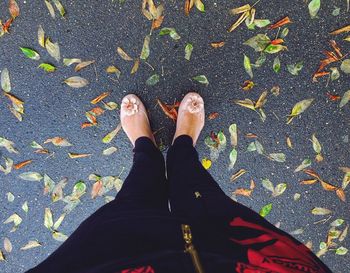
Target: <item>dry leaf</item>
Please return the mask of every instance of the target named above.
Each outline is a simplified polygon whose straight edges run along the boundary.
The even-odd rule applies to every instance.
[[[50,138],[45,141],[44,140],[44,144],[51,143],[56,146],[63,147],[72,146],[72,144],[68,142],[68,140],[64,138],[60,137],[53,137],[55,138]]]
[[[20,12],[19,7],[15,0],[10,0],[9,3],[9,11],[12,18],[14,19],[20,15]]]
[[[4,248],[7,253],[8,253],[12,252],[12,248],[13,249],[11,241],[6,237],[4,239]]]
[[[315,215],[326,215],[332,213],[332,211],[328,209],[320,207],[314,207],[316,208],[312,209],[311,213]]]
[[[85,79],[79,76],[75,76],[68,78],[63,82],[65,83],[69,86],[73,88],[79,88],[84,87],[89,84],[88,80]]]
[[[134,74],[138,71],[139,68],[140,60],[140,59],[136,59],[132,68],[131,72],[129,73]]]
[[[27,244],[20,248],[22,250],[26,250],[37,247],[38,247],[42,245],[37,241],[29,241]]]
[[[69,157],[73,159],[82,158],[89,157],[93,154],[85,154],[87,153],[83,154],[73,153],[68,153]]]
[[[89,102],[92,104],[96,104],[98,103],[110,95],[111,92],[107,91],[109,92],[105,92],[101,94]]]
[[[45,33],[41,25],[39,25],[38,32],[38,42],[41,47],[45,48]]]
[[[59,62],[61,57],[60,54],[60,49],[58,43],[52,43],[50,39],[48,37],[45,42],[45,47],[50,56],[54,58],[57,62]]]
[[[344,190],[342,188],[338,188],[336,191],[336,193],[340,200],[342,200],[344,203],[346,200],[346,198]]]
[[[117,50],[117,52],[121,58],[127,61],[132,61],[133,59],[120,47],[118,47]]]
[[[80,62],[80,63],[76,65],[75,70],[75,72],[78,72],[84,68],[96,62],[94,61],[96,60],[91,60],[93,61],[88,61]]]
[[[99,193],[103,186],[103,184],[101,180],[99,180],[95,182],[92,187],[91,196],[92,199],[96,198],[99,194]]]
[[[225,44],[225,42],[223,41],[219,42],[212,42],[210,45],[214,48],[220,48],[224,46]]]
[[[343,27],[332,32],[329,34],[335,35],[346,32],[350,32],[350,25],[346,25],[348,26]]]
[[[253,191],[254,190],[242,188],[240,188],[236,189],[233,193],[233,195],[240,195],[248,197],[251,197],[251,195]]]
[[[247,171],[244,169],[240,169],[240,170],[231,176],[230,181],[233,182],[241,176],[245,174]]]
[[[28,160],[21,162],[14,165],[14,168],[17,169],[17,170],[22,168],[26,166],[32,162],[34,160]]]

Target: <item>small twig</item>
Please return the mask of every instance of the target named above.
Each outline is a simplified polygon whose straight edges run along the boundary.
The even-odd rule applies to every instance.
[[[146,64],[154,71],[155,70],[153,66],[147,62],[145,60],[145,64]]]
[[[254,3],[251,7],[252,8],[260,2],[262,0],[258,0],[258,1]]]
[[[319,221],[313,223],[315,224],[319,224],[320,223],[325,224],[328,220],[332,218],[332,216],[330,216],[326,219],[323,219]]]

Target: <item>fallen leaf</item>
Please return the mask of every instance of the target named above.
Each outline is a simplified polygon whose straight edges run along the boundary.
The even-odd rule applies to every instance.
[[[305,99],[295,104],[287,120],[287,124],[289,124],[293,119],[295,117],[299,115],[305,111],[307,109],[308,109],[314,100],[315,99]]]
[[[190,60],[192,53],[193,49],[193,45],[191,43],[187,43],[185,47],[185,59],[189,61],[190,61]]]
[[[91,60],[93,61],[86,61],[78,63],[75,68],[75,72],[78,72],[84,68],[90,65],[95,63],[95,60]]]
[[[27,161],[23,161],[14,165],[14,168],[17,169],[17,170],[22,168],[26,166],[32,162],[34,160],[25,160]]]
[[[338,188],[336,191],[336,193],[340,200],[344,202],[346,201],[346,198],[344,190],[342,188]]]
[[[272,196],[274,197],[281,196],[279,195],[283,194],[287,187],[287,184],[285,183],[281,183],[279,184],[274,188]]]
[[[7,193],[7,198],[8,202],[13,202],[15,198],[15,196],[10,192]]]
[[[68,140],[64,138],[60,137],[53,137],[55,138],[50,138],[44,141],[44,144],[51,143],[56,146],[63,147],[73,146],[72,145],[72,144],[68,142]]]
[[[253,191],[254,190],[242,188],[237,188],[233,193],[233,195],[240,195],[248,197],[251,197],[251,195]]]
[[[339,107],[341,108],[345,106],[350,100],[350,90],[349,90],[345,92],[340,102]]]
[[[110,143],[115,137],[118,133],[122,127],[121,128],[121,123],[119,123],[118,126],[104,137],[103,136],[102,142],[108,144],[106,143]]]
[[[332,32],[329,34],[335,35],[340,34],[346,32],[350,32],[350,25],[346,25],[348,26],[343,27]]]
[[[34,60],[38,60],[40,59],[40,55],[35,51],[33,49],[22,47],[20,47],[21,50],[26,57]]]
[[[269,156],[270,159],[274,161],[282,163],[286,161],[286,155],[283,153],[270,153]]]
[[[349,228],[349,225],[347,225],[343,231],[341,233],[338,239],[340,242],[344,241],[347,236]]]
[[[247,171],[244,169],[240,169],[240,170],[236,172],[236,173],[231,176],[230,181],[233,182],[239,178],[240,176],[244,175]]]
[[[150,46],[149,48],[151,36],[149,35],[147,35],[144,40],[144,42],[140,57],[140,59],[145,60],[149,57],[150,53]]]
[[[52,234],[53,239],[54,239],[58,241],[63,242],[68,239],[68,235],[67,237],[65,234],[55,231]]]
[[[63,59],[63,63],[65,66],[69,66],[76,63],[81,63],[82,61],[81,59],[75,58],[65,58]]]
[[[225,44],[225,42],[223,41],[219,42],[212,42],[210,45],[214,48],[220,48],[224,46]]]
[[[236,147],[238,143],[238,142],[237,125],[235,124],[231,124],[229,128],[230,135],[231,145],[234,147]]]
[[[24,212],[27,213],[28,213],[29,210],[28,203],[29,202],[25,201],[22,206],[23,207],[21,207]]]
[[[46,72],[51,73],[55,71],[56,69],[56,67],[48,63],[43,63],[39,65],[38,68],[40,68],[44,70]]]
[[[3,91],[8,93],[11,92],[11,84],[10,79],[9,72],[7,68],[4,68],[1,73],[1,80],[0,78],[1,83],[1,87]]]
[[[140,63],[140,59],[136,58],[138,59],[135,59],[135,61],[130,73],[133,74],[134,74],[138,71]],[[119,79],[118,73],[117,76]]]
[[[12,18],[14,19],[20,15],[20,10],[18,5],[16,1],[14,0],[9,0],[9,11]]]
[[[334,191],[338,188],[326,182],[321,180],[320,182],[322,187],[327,191]]]
[[[216,119],[219,115],[219,113],[215,112],[213,112],[208,115],[208,119],[211,120]]]
[[[300,62],[293,64],[291,64],[287,65],[287,69],[291,74],[295,76],[300,74],[298,73],[302,70],[303,66],[303,61],[300,61]]]
[[[69,157],[73,159],[82,158],[89,157],[93,154],[89,154],[83,153],[85,154],[72,153],[68,153]]]
[[[319,207],[315,207],[315,208],[311,210],[311,213],[315,215],[325,215],[330,214],[333,212],[330,210],[325,208]]]
[[[339,247],[337,248],[335,253],[338,255],[343,255],[347,254],[348,250],[347,248],[340,246],[342,247]]]
[[[29,181],[40,181],[43,177],[40,173],[34,172],[25,172],[21,174],[20,173],[19,177],[24,180]]]
[[[272,208],[272,203],[270,203],[266,205],[261,208],[260,213],[259,211],[260,216],[265,217],[271,212]]]
[[[41,47],[45,48],[45,33],[41,25],[39,25],[38,32],[38,42]]]
[[[37,242],[39,241],[34,241],[32,240],[28,242],[28,243],[19,249],[24,250],[26,250],[37,247],[41,246],[41,243]]]
[[[162,110],[165,114],[167,116],[174,121],[178,120],[177,119],[177,109],[176,111],[175,107],[170,107],[166,104],[162,102],[158,99],[157,98],[157,103],[161,108]]]
[[[309,3],[308,7],[310,16],[312,17],[310,18],[315,18],[319,10],[321,5],[321,1],[319,0],[313,0]]]
[[[229,156],[230,161],[229,168],[230,169],[232,169],[234,166],[237,160],[237,154],[238,154],[236,149],[234,148],[233,148],[230,153]]]
[[[48,37],[45,42],[45,47],[50,56],[54,58],[57,62],[59,62],[61,57],[60,54],[60,49],[58,43],[52,43],[50,39]]]
[[[263,187],[273,193],[274,191],[274,186],[272,182],[268,179],[263,179],[262,182]]]
[[[106,156],[108,156],[114,153],[118,150],[116,147],[110,147],[108,148],[104,150],[103,150],[102,154]]]
[[[248,58],[245,54],[244,57],[244,66],[245,70],[250,77],[251,78],[253,78],[253,73],[251,63],[249,57]]]
[[[133,59],[120,47],[117,48],[117,53],[118,53],[120,57],[126,61],[132,61]]]
[[[0,138],[0,147],[2,147],[6,148],[6,150],[10,153],[18,153],[18,152],[14,147],[14,142],[11,141],[5,138],[1,137]]]
[[[45,0],[45,5],[46,3],[47,9],[48,9],[50,14],[53,19],[55,19],[55,12],[53,7],[51,3],[47,0]]]
[[[161,77],[157,74],[153,74],[153,75],[149,77],[146,81],[146,85],[150,86],[154,86],[155,85],[159,82],[160,78]]]
[[[339,218],[335,220],[330,224],[332,227],[337,227],[341,226],[344,222],[344,220]]]
[[[79,76],[75,76],[68,78],[63,82],[65,83],[69,86],[73,88],[79,88],[84,87],[89,84],[88,80],[85,79]]]
[[[171,28],[165,27],[166,28],[162,28],[159,33],[159,36],[169,35],[173,40],[177,40],[181,39],[181,37],[177,32],[175,28]]]
[[[101,190],[103,186],[103,184],[101,180],[99,180],[95,182],[92,187],[91,196],[92,199],[96,198],[99,194],[99,193]]]
[[[63,6],[59,0],[52,0],[57,9],[62,17],[66,16],[65,15],[65,10]]]
[[[284,18],[269,26],[268,29],[271,29],[269,30],[281,27],[287,24],[291,23],[291,21],[289,17],[288,16]]]
[[[12,245],[11,241],[6,237],[4,239],[4,243],[3,243],[5,251],[8,253],[11,253],[13,248]]]
[[[340,68],[345,74],[350,74],[350,59],[346,59],[342,61]]]
[[[63,221],[66,215],[65,213],[61,214],[60,216],[54,224],[53,226],[53,230],[57,230]]]

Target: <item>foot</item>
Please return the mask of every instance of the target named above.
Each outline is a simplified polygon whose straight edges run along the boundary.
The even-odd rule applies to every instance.
[[[123,98],[121,106],[120,117],[122,127],[124,131],[133,145],[135,147],[135,141],[140,137],[144,136],[150,138],[153,142],[156,146],[156,144],[150,125],[148,117],[145,106],[137,96],[133,94],[129,94]]]
[[[187,135],[191,137],[193,141],[193,146],[195,146],[201,131],[203,129],[205,120],[204,102],[202,97],[198,93],[190,92],[183,99],[179,107],[177,121],[176,130],[173,142],[178,136],[183,135]]]

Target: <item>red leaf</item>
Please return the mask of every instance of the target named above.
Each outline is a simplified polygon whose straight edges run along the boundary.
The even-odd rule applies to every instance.
[[[291,23],[290,19],[288,16],[280,20],[274,24],[271,25],[267,28],[270,29],[270,30],[273,29],[280,27],[289,23]]]

